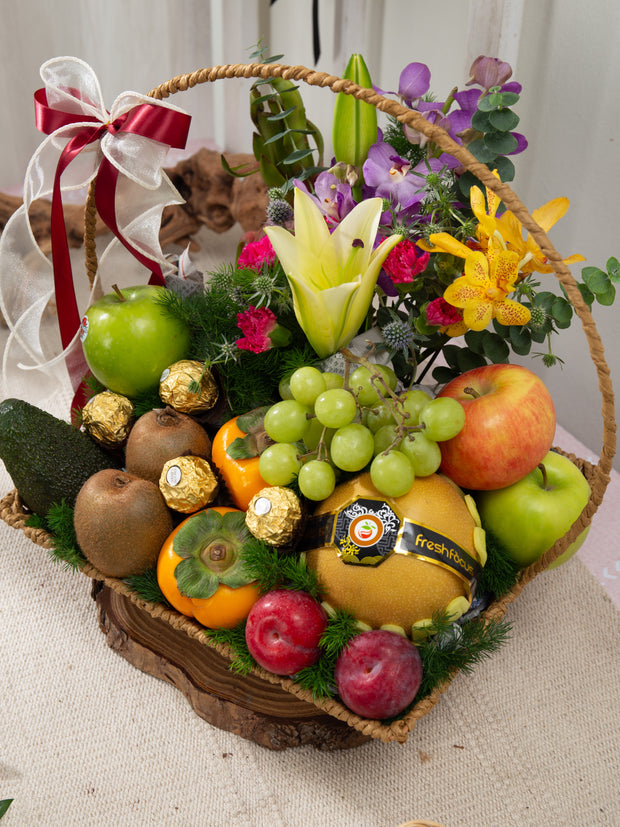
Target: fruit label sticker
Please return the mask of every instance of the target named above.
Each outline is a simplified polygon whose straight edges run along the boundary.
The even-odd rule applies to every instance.
[[[478,561],[451,539],[429,528],[405,519],[404,524],[395,549],[396,553],[414,556],[420,559],[445,567],[459,576],[466,583],[470,596],[474,589],[474,585],[482,570]]]
[[[303,548],[311,548],[323,545],[330,545],[334,546],[343,562],[352,565],[377,566],[394,552],[396,542],[403,524],[401,517],[383,500],[360,498],[350,503],[337,512],[321,515],[310,520],[304,533]]]
[[[85,314],[81,320],[80,328],[79,333],[80,342],[84,342],[87,336],[89,327],[89,322],[88,318]]]

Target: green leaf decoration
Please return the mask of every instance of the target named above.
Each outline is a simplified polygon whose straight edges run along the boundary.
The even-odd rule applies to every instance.
[[[515,354],[522,356],[529,355],[531,348],[531,333],[527,327],[519,327],[515,325],[509,327],[509,334],[511,347]]]
[[[459,375],[460,371],[457,369],[453,369],[443,366],[438,366],[433,370],[432,375],[435,381],[441,384],[446,384],[454,378]]]
[[[518,140],[509,132],[490,132],[485,135],[483,140],[484,144],[488,151],[500,155],[504,155],[509,154],[518,148]]]
[[[288,155],[283,159],[282,163],[286,165],[291,165],[296,163],[308,157],[312,156],[313,150],[309,149],[299,149],[294,151]]]
[[[553,317],[558,328],[564,329],[569,327],[573,316],[573,308],[569,301],[561,297],[556,297],[551,306],[551,314]]]
[[[493,166],[497,171],[500,177],[501,181],[507,183],[514,180],[516,170],[514,164],[510,159],[501,155],[495,159]]]
[[[6,813],[14,799],[5,799],[0,801],[0,818],[2,818]]]
[[[469,370],[486,365],[486,361],[483,356],[472,352],[465,348],[460,348],[457,360],[457,365],[460,372],[463,373]]]
[[[585,303],[586,303],[590,309],[594,303],[595,297],[591,290],[583,283],[578,282],[577,286],[580,292]]]
[[[607,293],[612,284],[608,273],[597,267],[586,267],[582,269],[582,274],[584,282],[592,293],[598,296],[599,293],[603,294]]]
[[[206,599],[212,596],[216,591],[219,585],[219,581],[218,577],[208,571],[200,560],[192,557],[192,558],[183,559],[176,567],[174,572],[178,589],[184,595],[190,598]]]
[[[604,306],[610,306],[614,303],[616,294],[616,289],[614,285],[610,284],[608,291],[604,293],[600,293],[596,294],[596,299],[598,303]]]
[[[212,509],[196,513],[182,526],[173,539],[173,551],[180,557],[184,558],[197,557],[207,544],[220,535],[223,519],[223,515]]]
[[[484,139],[477,139],[471,142],[467,147],[472,154],[476,157],[476,159],[482,163],[490,163],[496,158],[497,152],[488,146],[486,142],[486,135]],[[479,185],[478,179],[472,174],[472,178],[474,178],[475,183]]]
[[[159,586],[157,578],[156,568],[155,566],[140,575],[135,575],[125,578],[124,581],[134,593],[135,593],[142,599],[154,603],[167,603],[167,602]]]
[[[491,127],[490,112],[478,110],[473,115],[471,121],[471,125],[474,130],[484,133],[488,131]]]
[[[505,340],[500,336],[486,329],[482,338],[484,354],[492,363],[504,363],[508,360],[510,349]]]
[[[519,122],[519,117],[509,109],[501,109],[499,110],[495,110],[489,113],[488,118],[491,125],[497,130],[501,132],[509,132],[514,129],[515,129]]]
[[[237,437],[226,449],[226,454],[233,459],[248,459],[257,457],[259,455],[255,437],[251,434],[247,434],[243,437]]]
[[[513,106],[519,101],[520,97],[518,93],[506,91],[501,93],[500,92],[501,102],[502,107],[508,107]]]
[[[610,257],[606,263],[606,267],[610,278],[612,282],[616,283],[620,282],[620,261],[615,257]]]
[[[247,434],[255,431],[263,427],[264,417],[270,406],[261,406],[241,415],[237,419],[237,427],[242,431]]]

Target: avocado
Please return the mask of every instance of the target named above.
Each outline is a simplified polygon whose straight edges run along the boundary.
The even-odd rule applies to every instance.
[[[27,508],[45,518],[52,504],[64,501],[72,508],[83,484],[91,475],[105,468],[122,468],[122,459],[99,446],[85,433],[72,425],[25,401],[9,397],[0,403],[0,458]]]

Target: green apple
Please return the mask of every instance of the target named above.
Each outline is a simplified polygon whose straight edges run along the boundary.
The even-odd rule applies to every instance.
[[[512,559],[523,568],[538,560],[559,538],[565,534],[579,516],[589,500],[591,489],[586,479],[569,458],[551,450],[542,461],[546,474],[538,467],[516,483],[502,489],[477,492],[475,497],[483,527],[498,539]],[[549,568],[556,567],[573,556],[585,540],[589,527],[587,527]]]
[[[127,288],[104,296],[89,307],[82,319],[80,334],[85,359],[95,378],[111,391],[133,398],[158,389],[161,375],[165,368],[187,356],[190,343],[190,329],[165,309],[161,302],[162,294],[169,291],[164,287],[143,285]]]

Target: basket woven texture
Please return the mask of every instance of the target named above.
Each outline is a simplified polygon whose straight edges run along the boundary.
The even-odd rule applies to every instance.
[[[580,319],[588,343],[590,355],[597,374],[602,401],[603,438],[599,461],[595,465],[569,454],[571,459],[582,472],[590,484],[591,496],[584,510],[566,534],[537,561],[523,570],[517,583],[506,595],[492,603],[482,615],[488,620],[500,619],[525,586],[565,551],[572,542],[590,523],[602,500],[609,481],[616,444],[613,389],[602,343],[593,319],[569,270],[541,227],[536,223],[518,197],[507,184],[501,182],[465,148],[453,141],[444,130],[426,121],[420,114],[351,81],[303,67],[278,64],[232,64],[202,69],[170,79],[149,92],[150,97],[160,100],[203,83],[235,78],[281,78],[304,82],[312,86],[327,87],[334,93],[343,92],[368,103],[414,128],[455,158],[476,176],[482,184],[498,196],[532,236],[548,260]],[[301,688],[291,679],[279,677],[255,666],[254,674],[304,700],[368,736],[387,742],[404,742],[418,720],[429,712],[449,685],[447,681],[400,718],[388,724],[358,717],[336,700],[327,699],[315,701],[309,691]],[[105,584],[115,591],[126,596],[153,617],[159,618],[231,660],[232,653],[227,646],[211,642],[200,624],[161,605],[142,600],[120,580],[107,577],[87,562],[80,569],[86,575]],[[12,491],[0,501],[0,517],[10,525],[24,531],[31,541],[45,548],[52,548],[52,538],[46,531],[25,525],[28,516],[17,491]],[[85,207],[85,250],[86,272],[92,286],[98,266],[95,244],[96,209],[94,203],[94,185],[91,184]]]

